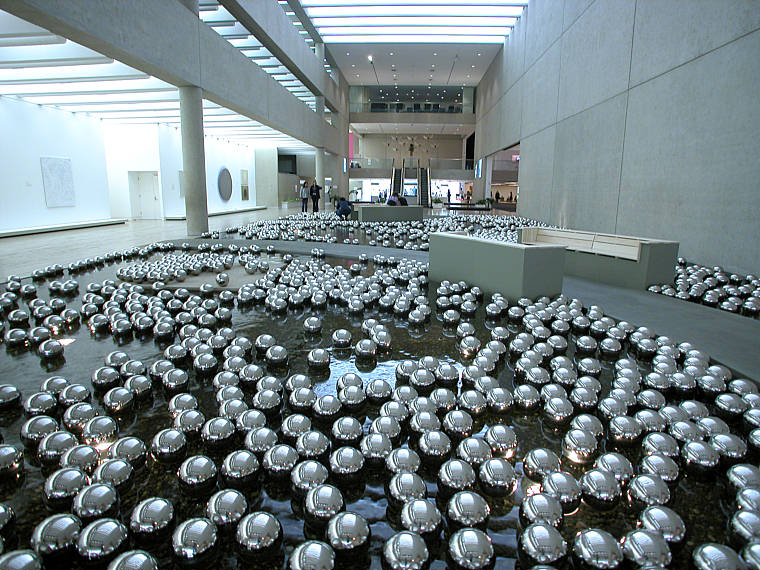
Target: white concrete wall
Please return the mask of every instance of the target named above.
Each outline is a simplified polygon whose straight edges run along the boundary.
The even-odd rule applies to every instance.
[[[133,125],[105,123],[103,127],[105,147],[106,165],[108,176],[108,187],[112,216],[117,217],[130,218],[131,212],[128,172],[133,171],[160,171],[158,128],[158,124],[137,124]]]
[[[160,164],[160,180],[164,213],[164,217],[180,217],[185,215],[185,201],[180,189],[180,173],[183,169],[180,129],[166,125],[158,125],[158,137]]]
[[[394,137],[390,135],[380,135],[368,134],[360,137],[359,150],[358,154],[363,157],[372,158],[380,158],[409,157],[408,146],[411,141],[415,144],[414,158],[419,158],[424,151],[425,158],[457,159],[461,158],[462,148],[462,138],[457,136],[435,136],[428,141],[423,142],[423,135],[411,135],[414,140],[406,140],[405,136]],[[398,151],[394,153],[394,147],[398,147]],[[436,145],[438,147],[433,150],[432,145]]]
[[[55,109],[47,108],[0,96],[0,129],[2,144],[0,155],[0,230],[7,230],[106,219],[111,218],[102,124],[99,120]],[[71,158],[75,198],[75,206],[50,208],[46,207],[40,162],[40,157]]]
[[[760,9],[757,0],[532,0],[477,89],[476,159],[520,142],[520,214],[575,228],[679,240],[684,257],[707,265],[722,264],[734,270],[757,272],[760,262],[756,247],[760,239],[760,225],[757,221],[760,168],[760,145],[756,144],[760,123]]]

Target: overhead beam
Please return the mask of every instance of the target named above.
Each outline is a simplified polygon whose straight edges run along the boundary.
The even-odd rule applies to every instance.
[[[316,57],[276,0],[220,0],[222,6],[291,72],[316,95],[325,97],[326,105],[333,110],[342,111],[341,103],[336,84],[324,68],[323,62]]]
[[[177,1],[147,2],[140,0],[55,0],[0,0],[0,8],[43,28],[80,44],[105,56],[116,60],[176,86],[194,85],[201,87],[205,98],[315,147],[324,147],[339,152],[339,140],[334,129],[312,111],[306,105]]]

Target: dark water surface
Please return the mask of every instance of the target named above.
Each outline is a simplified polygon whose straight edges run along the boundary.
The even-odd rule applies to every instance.
[[[361,317],[352,316],[342,307],[331,304],[322,312],[307,308],[274,317],[262,307],[234,311],[233,325],[237,333],[253,339],[264,332],[273,335],[290,353],[289,368],[273,373],[281,379],[298,372],[314,377],[316,394],[336,393],[335,383],[342,374],[355,371],[366,381],[380,377],[395,386],[395,366],[401,361],[431,355],[445,361],[460,363],[455,333],[435,318],[435,284],[429,286],[433,316],[422,330],[409,330],[405,320],[371,308]],[[0,383],[16,384],[25,395],[38,390],[41,382],[54,374],[91,387],[90,376],[109,352],[119,349],[148,365],[160,357],[166,344],[158,345],[152,338],[135,339],[120,345],[109,335],[95,338],[85,326],[62,336],[73,341],[65,349],[65,361],[47,368],[32,351],[13,352],[0,346]],[[673,568],[686,568],[690,550],[704,541],[727,542],[726,522],[731,510],[722,498],[723,477],[715,481],[699,482],[684,477],[673,491],[672,506],[687,523],[687,543],[681,551],[674,553]],[[335,329],[348,328],[356,342],[360,337],[363,318],[375,318],[388,327],[393,337],[393,351],[372,366],[357,365],[355,358],[333,354],[329,373],[317,376],[307,368],[306,355],[314,347],[331,348],[330,336]],[[155,495],[173,500],[178,522],[193,516],[204,516],[206,502],[185,498],[180,491],[174,470],[150,461],[135,474],[134,486],[121,497],[121,520],[127,522],[132,509],[139,501]],[[389,515],[383,487],[383,475],[368,478],[364,488],[344,490],[347,510],[361,514],[370,522],[372,534],[371,561],[357,561],[355,567],[379,568],[383,543],[402,527]],[[6,544],[5,549],[27,548],[33,527],[50,514],[43,502],[42,484],[46,475],[37,464],[32,450],[27,450],[25,478],[16,486],[0,490],[0,501],[12,505],[18,516],[18,544]],[[488,530],[497,554],[496,569],[517,568],[518,506],[528,487],[536,484],[522,478],[519,491],[507,501],[488,499],[492,509]],[[266,510],[276,515],[284,526],[286,557],[273,567],[283,566],[292,547],[313,536],[305,536],[300,506],[291,503],[290,491],[265,487],[246,492],[250,510]],[[534,447],[548,447],[560,455],[563,432],[545,425],[540,413],[528,415],[512,412],[499,417],[485,416],[481,431],[494,422],[511,426],[519,437],[518,459]],[[573,514],[566,517],[561,531],[571,548],[574,533],[586,527],[602,527],[618,537],[635,527],[636,515],[621,505],[610,513],[601,513],[583,505]],[[168,397],[154,384],[154,399],[138,408],[131,418],[119,418],[120,436],[135,435],[148,445],[157,430],[172,426],[167,407]],[[209,381],[200,382],[191,370],[191,392],[198,397],[201,410],[208,419],[218,414],[214,390]],[[20,411],[0,416],[0,430],[6,443],[22,446],[18,433],[25,419]],[[234,555],[234,537],[224,536],[218,567],[235,568],[246,566]],[[302,321],[313,313],[323,317],[324,328],[318,340],[304,337]],[[117,266],[111,265],[99,271],[77,276],[82,294],[87,283],[114,277]],[[475,318],[476,336],[485,344],[493,323],[484,323],[482,303]],[[514,388],[513,368],[502,363],[495,373],[502,387]],[[436,473],[422,472],[431,498],[437,495]],[[431,568],[445,569],[445,544],[442,540]],[[173,563],[168,544],[153,552],[165,566]],[[611,380],[610,363],[604,363],[602,397],[608,392]],[[579,478],[583,470],[563,461],[563,468]],[[187,454],[206,453],[199,443],[192,443]],[[378,414],[376,410],[366,409],[365,426]],[[78,298],[68,301],[68,307],[78,309],[82,306]],[[328,263],[348,266],[352,261],[329,259]],[[637,451],[626,452],[635,466],[638,461]],[[47,298],[47,286],[38,284],[41,297]],[[361,274],[368,275],[372,270],[371,264]],[[218,467],[224,456],[216,456]],[[523,474],[519,460],[515,468]],[[509,327],[514,334],[521,329]],[[496,324],[506,326],[506,319]]]

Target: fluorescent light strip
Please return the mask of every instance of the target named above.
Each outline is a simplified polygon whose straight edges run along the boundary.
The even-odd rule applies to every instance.
[[[102,81],[96,78],[91,81],[57,83],[0,85],[0,94],[9,95],[27,96],[39,94],[64,94],[129,93],[175,91],[176,87],[155,78],[142,78],[130,80],[120,80]]]
[[[307,9],[314,7],[349,7],[372,6],[407,6],[411,5],[418,6],[484,6],[504,8],[507,7],[517,11],[528,5],[528,1],[480,0],[368,0],[301,0],[302,6]]]
[[[439,17],[435,16],[395,16],[377,17],[373,16],[365,17],[314,18],[313,22],[316,27],[331,26],[449,26],[481,27],[504,26],[513,26],[516,21],[515,17],[472,17],[464,14],[460,16]]]
[[[350,26],[345,27],[325,27],[319,28],[320,34],[324,36],[351,35],[359,36],[366,35],[439,35],[444,36],[448,35],[455,36],[464,35],[475,36],[479,35],[488,36],[499,36],[504,37],[510,33],[511,28],[506,26],[502,27],[495,27],[435,26],[380,26],[374,27]]]
[[[432,6],[428,5],[398,5],[394,6],[374,5],[338,7],[324,6],[312,7],[306,9],[310,18],[354,17],[409,16],[435,17],[452,16],[510,17],[519,17],[522,13],[522,8],[475,5],[471,6],[453,5]]]
[[[502,44],[505,38],[501,36],[465,35],[407,35],[403,34],[387,35],[332,35],[330,36],[322,34],[323,42],[337,44],[354,43],[445,43],[486,44]]]

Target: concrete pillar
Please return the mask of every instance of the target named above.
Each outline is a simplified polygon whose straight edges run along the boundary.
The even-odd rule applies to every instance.
[[[466,162],[467,138],[465,135],[462,139],[461,163],[461,167],[464,171],[466,168]]]
[[[326,191],[324,179],[324,148],[317,148],[315,151],[315,177],[317,184],[323,188],[320,200],[320,210],[324,210],[325,206],[325,201]]]
[[[473,202],[476,202],[487,197],[491,197],[491,182],[492,178],[494,155],[482,158],[482,163],[480,177],[474,180],[473,189]],[[477,170],[477,160],[476,162],[476,172]]]
[[[315,104],[316,110],[317,115],[324,119],[325,103],[324,96],[316,95],[316,100]],[[315,53],[317,58],[321,65],[325,64],[324,63],[325,49],[324,43],[319,42],[315,44]]]
[[[333,183],[337,185],[337,196],[342,196],[349,200],[349,189],[348,159],[339,155],[336,158],[336,175]],[[345,162],[346,169],[344,173],[344,160]]]
[[[206,182],[202,98],[202,91],[200,87],[192,86],[180,86],[179,90],[182,146],[186,218],[188,235],[199,235],[204,232],[208,231],[208,216]]]

